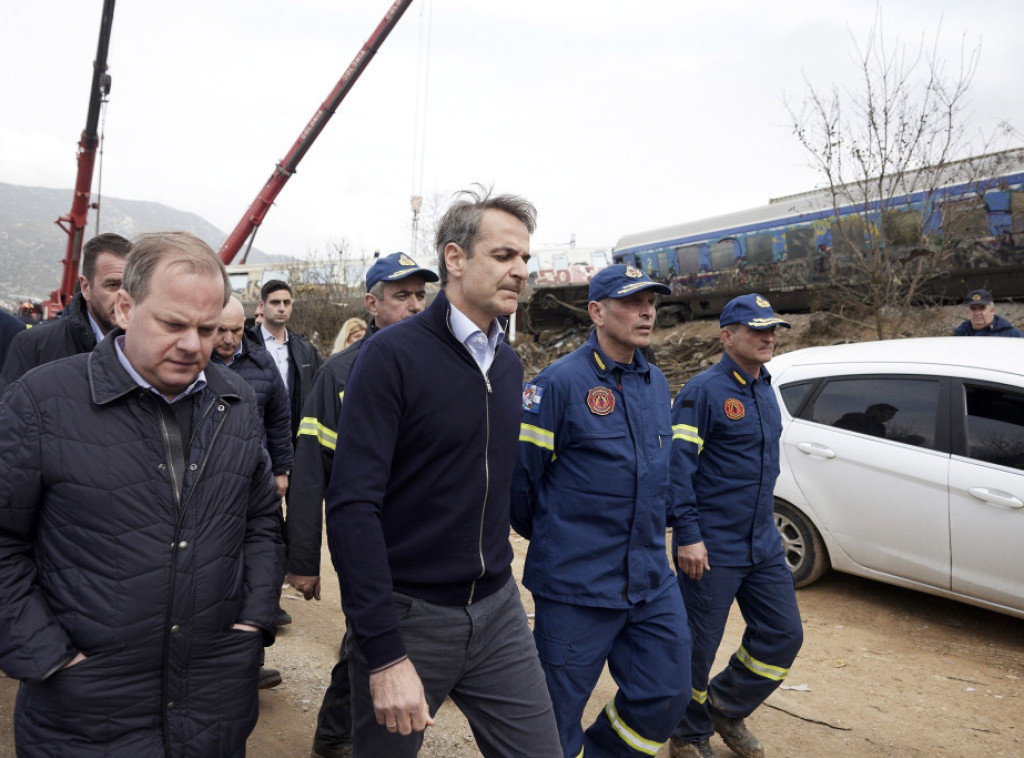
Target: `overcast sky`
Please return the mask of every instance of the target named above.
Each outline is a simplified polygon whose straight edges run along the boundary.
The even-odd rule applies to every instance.
[[[354,252],[410,250],[410,195],[423,194],[428,209],[475,181],[534,200],[540,213],[534,248],[576,241],[579,246],[612,246],[622,235],[765,204],[769,198],[811,189],[821,183],[791,132],[784,100],[803,101],[806,76],[820,89],[858,79],[851,38],[865,41],[877,8],[872,0],[792,1],[786,3],[664,0],[415,0],[285,187],[257,236],[256,245],[267,252],[304,256],[346,239]],[[103,194],[157,202],[198,214],[229,233],[388,9],[391,0],[117,0],[108,62],[113,84],[105,125]],[[0,25],[0,182],[70,190],[75,180],[75,149],[85,120],[103,0],[37,0],[5,4]],[[944,58],[958,67],[961,45],[982,48],[971,99],[974,128],[986,132],[1003,119],[1024,132],[1020,63],[1024,2],[1009,0],[931,2],[882,0],[883,25],[890,42],[898,37],[913,48],[940,29]],[[426,109],[417,118],[417,95],[426,80]]]

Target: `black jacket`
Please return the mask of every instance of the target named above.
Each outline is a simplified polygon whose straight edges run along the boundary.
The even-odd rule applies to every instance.
[[[212,364],[205,369],[208,383],[191,401],[192,432],[185,441],[172,408],[162,398],[136,385],[117,359],[112,333],[93,352],[41,366],[8,387],[0,399],[0,669],[20,680],[14,735],[21,755],[74,755],[78,758],[158,756],[241,756],[258,715],[257,682],[261,647],[275,636],[274,614],[283,576],[283,548],[278,523],[280,500],[271,477],[252,389],[232,372]],[[237,622],[262,628],[262,635],[230,629]],[[73,667],[61,670],[80,650],[90,657]]]
[[[293,439],[298,432],[302,409],[311,387],[315,373],[322,364],[323,360],[316,348],[301,335],[286,328],[288,349],[290,361],[288,389],[290,397],[290,414]],[[260,347],[265,347],[261,326],[258,325],[246,332]]]
[[[12,340],[19,334],[26,329],[26,324],[16,317],[4,311],[0,311],[0,372],[2,372],[8,350]],[[0,385],[0,390],[2,390],[2,385]]]
[[[500,589],[510,579],[509,508],[511,475],[516,455],[522,405],[522,366],[512,347],[501,341],[486,377],[465,346],[456,339],[449,324],[450,304],[442,291],[424,312],[378,332],[359,352],[349,377],[341,412],[336,453],[326,503],[327,531],[332,557],[341,581],[344,612],[371,670],[406,654],[391,591],[446,605],[469,605]]]
[[[247,336],[243,336],[241,353],[237,355],[228,367],[248,382],[254,390],[274,475],[285,474],[292,470],[294,457],[292,439],[289,397],[274,360],[265,349],[261,347]],[[224,361],[214,352],[210,361],[224,367]]]
[[[96,339],[88,318],[87,305],[80,291],[72,299],[64,313],[55,320],[35,326],[16,336],[11,343],[0,377],[0,392],[7,385],[34,367],[69,356],[92,351],[96,345]]]
[[[372,318],[364,336],[355,343],[330,357],[317,372],[303,409],[303,415],[295,442],[295,463],[288,494],[287,547],[287,570],[301,576],[316,576],[320,574],[323,522],[323,502],[330,477],[337,440],[338,420],[349,373],[360,348],[378,331]]]

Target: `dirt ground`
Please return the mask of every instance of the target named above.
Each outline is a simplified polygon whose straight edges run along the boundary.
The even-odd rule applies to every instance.
[[[834,756],[884,756],[914,758],[938,756],[1024,756],[1024,621],[965,605],[833,572],[816,584],[797,592],[805,631],[805,644],[784,686],[748,722],[775,758],[830,758]],[[247,743],[249,758],[304,758],[308,757],[317,713],[340,640],[341,616],[337,579],[324,552],[324,600],[307,602],[291,589],[284,591],[284,606],[294,619],[267,653],[267,665],[282,670],[284,684],[260,694],[261,720]],[[479,755],[465,719],[450,703],[446,703],[426,737],[422,758],[471,758]],[[16,681],[0,678],[0,758],[14,757],[11,723]],[[591,700],[585,717],[588,724],[615,692],[615,685],[605,673]],[[734,612],[716,666],[723,666],[739,643],[743,621]],[[518,577],[527,543],[513,534]],[[712,743],[721,758],[733,755],[716,737]],[[532,612],[531,596],[524,589],[523,600],[528,612]],[[667,747],[657,757],[667,758]]]
[[[780,758],[830,758],[834,756],[887,756],[905,758],[1024,755],[1024,621],[966,605],[832,572],[816,584],[797,591],[806,635],[804,645],[785,684],[748,721],[765,745],[768,756]],[[260,694],[261,717],[247,744],[250,758],[305,758],[309,753],[318,709],[340,641],[342,623],[337,580],[324,549],[322,602],[307,602],[291,589],[285,590],[282,602],[294,619],[267,652],[267,665],[282,670],[284,684]],[[426,735],[423,758],[469,758],[479,755],[466,722],[452,704],[447,702]],[[0,758],[14,757],[11,721],[17,682],[0,677]],[[720,650],[716,671],[738,646],[743,622],[734,611]],[[591,700],[585,718],[588,724],[615,692],[614,684],[605,673]],[[932,320],[928,331],[938,334],[959,320],[958,310]],[[520,576],[527,543],[512,533],[516,575]],[[712,743],[721,758],[733,755],[716,736]],[[1016,306],[1008,316],[1018,324],[1024,321],[1024,306]],[[532,613],[530,592],[523,590],[524,606]],[[794,332],[806,328],[805,319],[794,319]],[[657,758],[667,758],[668,750],[663,747]]]

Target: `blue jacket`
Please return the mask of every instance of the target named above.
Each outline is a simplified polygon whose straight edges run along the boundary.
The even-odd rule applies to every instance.
[[[954,336],[987,336],[1010,337],[1024,337],[1024,334],[1004,318],[996,314],[993,319],[993,322],[988,326],[980,330],[974,330],[972,323],[969,319],[965,320],[954,329]]]
[[[664,375],[637,351],[632,365],[627,367],[606,357],[593,333],[587,343],[542,371],[533,383],[526,384],[517,463],[513,478],[511,519],[514,530],[531,540],[524,571],[524,584],[536,595],[565,603],[621,609],[655,597],[674,578],[664,550],[671,439],[670,391]]]
[[[372,670],[406,654],[392,595],[393,591],[443,605],[466,606],[504,587],[511,576],[512,550],[509,541],[509,495],[521,406],[522,365],[510,346],[501,342],[486,376],[449,327],[450,304],[442,291],[424,312],[380,331],[360,349],[348,377],[326,503],[327,534],[333,560],[339,576],[346,619]]]
[[[679,393],[672,408],[673,435],[671,504],[675,514],[674,546],[705,542],[710,566],[742,566],[758,563],[782,553],[781,539],[774,522],[774,485],[779,473],[779,440],[781,433],[781,414],[765,368],[756,381],[725,353],[719,363],[690,380]]]
[[[266,446],[270,456],[274,475],[285,474],[293,468],[294,455],[291,430],[290,403],[288,393],[272,356],[246,335],[242,341],[242,351],[228,367],[248,382],[255,392]],[[210,360],[223,367],[223,360],[215,352]]]

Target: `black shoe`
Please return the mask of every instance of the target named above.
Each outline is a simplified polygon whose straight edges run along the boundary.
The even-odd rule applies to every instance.
[[[289,613],[279,606],[276,612],[274,621],[276,626],[279,628],[288,625],[292,623],[292,618]]]
[[[279,686],[283,680],[279,670],[261,667],[259,672],[258,689],[269,689]]]
[[[715,754],[708,739],[699,740],[695,742],[687,742],[674,738],[670,739],[669,758],[715,758]]]
[[[720,735],[727,746],[735,753],[743,758],[764,758],[764,750],[758,739],[749,730],[746,726],[743,719],[731,719],[724,715],[708,702],[706,707],[708,714],[716,732]]]
[[[353,752],[352,745],[347,745],[336,747],[325,747],[319,746],[314,741],[314,746],[310,754],[310,758],[352,758]]]

